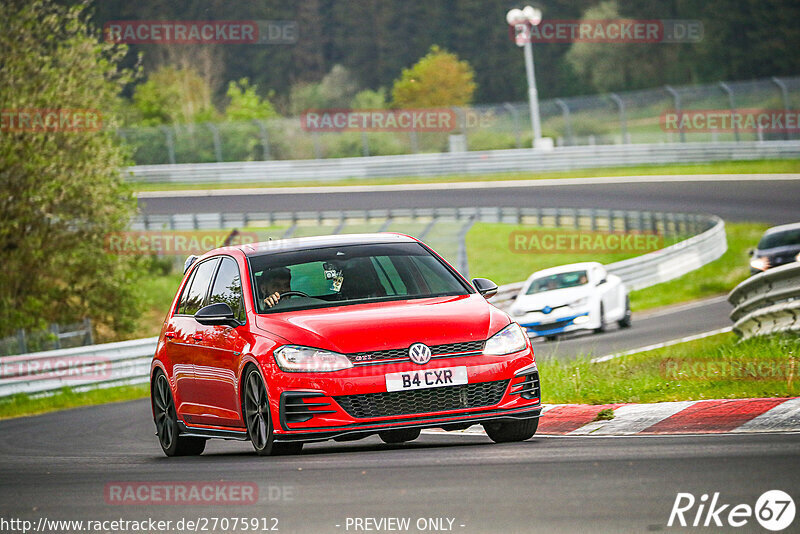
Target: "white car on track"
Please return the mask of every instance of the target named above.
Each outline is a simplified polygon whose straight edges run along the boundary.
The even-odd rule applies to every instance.
[[[603,331],[608,323],[617,322],[622,329],[631,325],[631,313],[627,288],[619,277],[608,273],[599,262],[585,262],[565,265],[535,272],[526,281],[510,308],[510,314],[527,332],[530,337],[542,336],[554,340],[558,335],[581,330]]]

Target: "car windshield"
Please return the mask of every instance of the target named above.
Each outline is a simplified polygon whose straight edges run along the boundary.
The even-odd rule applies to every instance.
[[[349,245],[309,250],[267,254],[250,258],[258,313],[271,313],[302,309],[355,304],[369,302],[443,296],[467,295],[470,291],[443,262],[418,243]],[[265,299],[276,292],[282,296],[271,308]]]
[[[573,287],[584,285],[589,282],[586,270],[573,271],[545,276],[533,280],[526,293],[528,295],[548,291]]]
[[[797,228],[768,234],[762,237],[758,245],[758,250],[765,250],[779,247],[795,245],[800,245],[800,228]]]

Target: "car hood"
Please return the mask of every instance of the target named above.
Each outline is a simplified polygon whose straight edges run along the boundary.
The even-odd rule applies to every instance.
[[[547,306],[553,308],[565,305],[581,298],[587,297],[593,293],[589,285],[577,287],[560,289],[532,294],[533,295],[522,295],[518,296],[514,303],[513,308],[522,310],[526,312],[534,310],[539,310]]]
[[[316,347],[343,353],[363,352],[407,347],[418,341],[430,345],[458,342],[485,340],[509,323],[508,315],[489,304],[480,294],[462,296],[438,297],[411,300],[339,306],[310,310],[301,310],[282,313],[258,315],[256,319],[256,327],[270,334],[279,336],[288,343]]]

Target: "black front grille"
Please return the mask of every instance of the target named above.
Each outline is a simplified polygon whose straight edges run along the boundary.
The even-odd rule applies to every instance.
[[[536,332],[542,332],[560,328],[572,324],[573,318],[565,320],[557,321],[552,323],[526,326],[527,329],[532,330]]]
[[[442,411],[491,406],[497,404],[502,398],[508,384],[508,380],[404,391],[375,393],[370,394],[339,396],[334,398],[348,414],[356,418],[366,418],[438,412]]]
[[[519,394],[524,399],[529,399],[540,398],[540,387],[538,371],[534,371],[529,374],[515,378],[512,382],[510,394],[514,395]]]
[[[398,359],[408,359],[408,347],[404,348],[363,352],[347,354],[347,357],[353,362],[376,361]],[[466,352],[482,352],[485,342],[482,340],[476,341],[464,342],[436,345],[430,347],[433,356]]]

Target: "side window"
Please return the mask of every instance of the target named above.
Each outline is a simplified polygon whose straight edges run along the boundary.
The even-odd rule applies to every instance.
[[[233,311],[235,317],[240,321],[244,321],[244,308],[242,302],[242,293],[241,280],[238,266],[235,260],[229,257],[224,257],[221,264],[216,277],[209,300],[209,304],[221,303],[225,303],[229,305]]]
[[[211,260],[205,261],[196,267],[189,289],[182,301],[181,307],[178,313],[189,315],[193,315],[202,307],[218,260],[216,258]]]
[[[175,314],[182,314],[187,304],[188,298],[193,280],[197,270],[195,269],[189,276],[188,282],[184,285],[181,297],[176,309]]]

